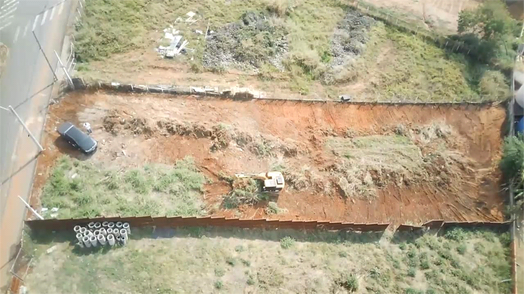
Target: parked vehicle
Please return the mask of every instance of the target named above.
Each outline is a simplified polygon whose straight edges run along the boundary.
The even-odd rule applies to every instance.
[[[83,132],[70,122],[66,122],[62,124],[57,128],[58,133],[70,144],[74,147],[79,149],[83,152],[87,154],[94,152],[97,148],[97,141],[92,138],[88,135]]]

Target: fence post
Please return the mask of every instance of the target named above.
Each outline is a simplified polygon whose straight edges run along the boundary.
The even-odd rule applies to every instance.
[[[69,83],[74,90],[74,84],[71,77],[68,72],[66,68],[62,62],[58,54],[55,49],[55,51],[54,52],[58,60],[59,64],[63,70],[67,78]]]
[[[33,135],[22,120],[11,105],[8,105],[9,109],[15,116],[22,125],[23,127],[38,147],[39,149],[39,153],[43,151],[44,149],[40,143],[38,141]]]

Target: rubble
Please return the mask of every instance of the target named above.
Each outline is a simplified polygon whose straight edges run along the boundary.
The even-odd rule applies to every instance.
[[[371,28],[376,22],[374,19],[359,12],[358,11],[350,10],[336,28],[331,41],[331,51],[332,59],[329,68],[324,76],[324,82],[327,84],[332,84],[336,82],[340,73],[347,69],[358,57],[365,49],[369,38],[368,34]]]
[[[288,51],[287,34],[283,26],[274,24],[270,17],[263,13],[247,12],[242,16],[241,20],[227,25],[219,29],[215,32],[210,31],[210,33],[207,37],[207,42],[203,58],[203,65],[208,68],[238,68],[242,70],[251,70],[256,72],[261,64],[266,63],[270,64],[283,71],[282,61],[286,52]]]
[[[179,30],[172,25],[170,25],[169,28],[163,29],[164,35],[161,43],[165,43],[169,42],[169,46],[163,46],[161,45],[154,49],[163,57],[172,58],[178,55],[182,54],[186,52],[186,47],[189,43],[181,34]],[[180,17],[176,19],[175,23],[185,23],[192,24],[199,20],[194,18],[197,13],[190,11],[186,14],[187,18],[184,20]],[[200,30],[195,30],[195,33],[203,35],[204,33]]]

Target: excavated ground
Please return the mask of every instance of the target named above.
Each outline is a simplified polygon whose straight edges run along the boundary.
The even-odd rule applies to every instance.
[[[194,157],[198,168],[213,181],[206,186],[204,200],[211,215],[248,218],[313,219],[359,222],[419,223],[434,219],[465,221],[503,221],[503,195],[499,187],[500,173],[497,167],[505,118],[504,106],[466,107],[397,106],[363,106],[346,104],[269,101],[238,101],[219,99],[157,95],[118,95],[102,92],[78,92],[69,94],[59,103],[51,107],[45,138],[46,152],[39,158],[32,200],[35,206],[39,206],[39,195],[57,158],[64,153],[117,169],[139,167],[151,162],[169,164],[188,155]],[[278,214],[267,215],[267,203],[230,209],[223,208],[222,197],[231,189],[221,176],[237,173],[259,173],[269,170],[281,170],[286,178],[286,189],[274,200],[281,209]],[[98,151],[89,158],[75,152],[56,136],[56,125],[64,121],[71,121],[79,125],[87,121],[93,126],[93,135],[100,143]]]

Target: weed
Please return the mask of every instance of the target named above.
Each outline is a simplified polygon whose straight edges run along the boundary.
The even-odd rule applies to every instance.
[[[346,275],[340,278],[338,282],[339,285],[346,289],[349,293],[356,292],[358,289],[359,285],[358,280],[354,275],[350,274],[346,274]]]
[[[247,281],[246,280],[247,285],[254,285],[256,283],[255,278],[251,275],[249,275]]]
[[[237,179],[232,183],[233,189],[229,194],[223,197],[223,205],[227,208],[235,208],[243,204],[252,205],[268,199],[269,195],[267,192],[263,192],[261,187],[259,183],[255,180],[251,178],[240,178],[242,179]]]
[[[265,210],[268,215],[277,214],[283,213],[287,211],[286,209],[281,209],[276,202],[269,201],[268,205]]]
[[[461,228],[452,228],[454,229],[450,229],[445,232],[445,237],[452,240],[457,241],[463,241],[465,238],[465,231]]]
[[[221,268],[215,268],[215,271],[214,269],[215,276],[219,277],[223,277],[225,274],[225,269]]]
[[[464,255],[466,253],[467,249],[467,248],[466,244],[460,244],[457,248],[457,252],[462,255]]]
[[[227,264],[233,267],[237,264],[237,259],[233,257],[227,257],[225,261],[226,261]]]
[[[424,291],[415,289],[413,288],[407,288],[404,293],[407,294],[424,294]]]
[[[247,267],[251,266],[251,262],[250,261],[245,259],[241,259],[242,264]]]
[[[338,256],[344,258],[348,256],[347,252],[345,251],[339,251],[338,255],[340,255]]]
[[[290,237],[286,236],[280,240],[280,244],[281,248],[286,249],[288,249],[294,246],[296,240]]]
[[[236,246],[235,247],[235,251],[238,252],[243,252],[245,249],[243,245],[238,245]]]
[[[412,267],[411,266],[408,270],[408,274],[406,274],[410,277],[414,277],[416,276],[416,272],[417,272],[416,268]]]
[[[113,170],[106,170],[90,162],[83,162],[65,156],[59,159],[43,189],[41,200],[44,207],[59,207],[58,218],[76,217],[80,218],[84,217],[109,216],[121,215],[125,216],[148,215],[194,216],[203,214],[203,203],[200,195],[206,180],[204,176],[196,170],[191,159],[180,160],[174,166],[154,165],[128,171],[122,174]],[[152,190],[156,192],[154,198],[151,194]],[[74,178],[70,175],[77,174]]]
[[[214,284],[215,288],[218,289],[222,289],[223,287],[223,282],[219,280],[217,280]]]

